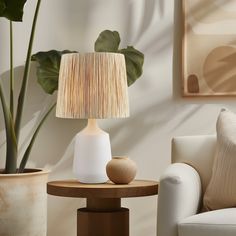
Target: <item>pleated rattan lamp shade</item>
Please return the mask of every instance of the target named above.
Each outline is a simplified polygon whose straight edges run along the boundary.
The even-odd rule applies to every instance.
[[[56,116],[63,118],[90,118],[94,119],[128,117],[129,115],[129,109],[127,85],[127,81],[125,59],[122,54],[114,53],[88,53],[84,54],[74,53],[62,55],[59,77],[58,97],[57,98]]]

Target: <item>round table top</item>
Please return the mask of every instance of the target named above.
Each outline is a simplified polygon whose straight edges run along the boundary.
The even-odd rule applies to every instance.
[[[118,198],[137,197],[155,195],[158,193],[158,182],[149,180],[135,180],[128,184],[115,184],[109,181],[107,183],[99,184],[85,184],[81,183],[76,180],[62,180],[56,181],[48,182],[47,187],[47,193],[51,195],[66,197],[87,198]]]

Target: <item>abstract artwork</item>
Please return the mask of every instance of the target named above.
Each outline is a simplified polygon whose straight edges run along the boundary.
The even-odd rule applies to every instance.
[[[182,58],[182,68],[183,96],[236,96],[236,0],[182,0],[183,18]]]

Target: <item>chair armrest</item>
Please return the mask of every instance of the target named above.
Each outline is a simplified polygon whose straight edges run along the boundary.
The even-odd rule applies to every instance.
[[[170,165],[165,172],[161,177],[160,182],[160,186],[158,196],[158,207],[157,230],[157,236],[178,236],[177,226],[178,222],[182,219],[189,216],[196,214],[198,210],[201,199],[201,183],[200,178],[198,173],[195,169],[188,165],[183,163],[176,163]]]

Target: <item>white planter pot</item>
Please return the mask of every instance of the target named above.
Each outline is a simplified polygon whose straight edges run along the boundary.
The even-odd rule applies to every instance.
[[[37,169],[27,169],[26,172],[28,173],[18,174],[0,174],[0,236],[46,236],[47,232],[47,200],[46,185],[48,177],[48,171]]]

